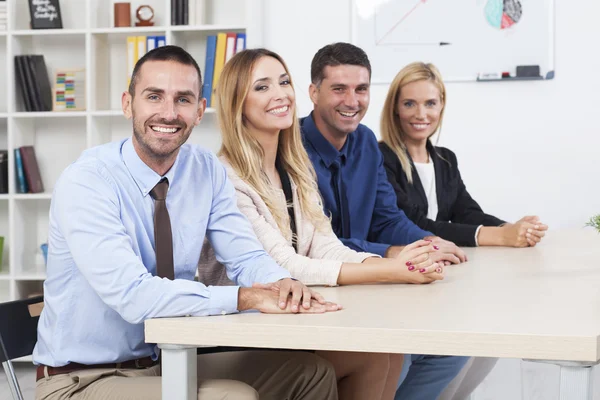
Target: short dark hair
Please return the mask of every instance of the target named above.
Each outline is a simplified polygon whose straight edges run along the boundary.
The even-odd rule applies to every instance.
[[[324,74],[325,67],[329,66],[350,65],[355,65],[367,68],[370,79],[371,75],[371,65],[367,55],[362,49],[352,44],[343,42],[339,42],[327,45],[318,50],[311,62],[311,79],[312,83],[318,86],[325,77]]]
[[[197,70],[199,81],[199,89],[200,99],[202,96],[202,76],[200,68],[194,58],[185,50],[179,46],[171,45],[156,47],[148,52],[138,60],[133,70],[128,90],[132,97],[135,95],[135,87],[140,74],[140,70],[144,63],[151,61],[173,61],[185,65],[192,66]]]

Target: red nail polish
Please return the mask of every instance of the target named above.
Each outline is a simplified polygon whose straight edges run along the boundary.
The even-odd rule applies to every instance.
[[[426,272],[426,269],[421,269],[418,271],[422,273]]]
[[[407,266],[411,266],[412,264],[412,262],[411,261],[407,261],[406,264]]]
[[[410,271],[412,271],[416,268],[415,267],[411,265],[411,266],[408,267],[409,272]]]
[[[439,250],[439,247],[434,245],[433,247],[435,250]]]

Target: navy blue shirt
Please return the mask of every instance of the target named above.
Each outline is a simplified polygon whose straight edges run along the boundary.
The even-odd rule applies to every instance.
[[[433,234],[419,228],[398,207],[395,193],[387,178],[378,144],[374,133],[361,123],[355,132],[349,134],[343,148],[339,152],[320,132],[316,126],[312,114],[300,120],[304,145],[316,171],[319,189],[324,202],[325,213],[331,216],[333,230],[345,245],[358,251],[369,252],[383,256],[390,245],[405,245]],[[343,210],[347,210],[348,216],[344,216]]]

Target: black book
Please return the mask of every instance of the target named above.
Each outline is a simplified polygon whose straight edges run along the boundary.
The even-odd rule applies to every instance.
[[[42,98],[39,87],[38,80],[36,75],[35,66],[31,55],[27,55],[23,57],[24,67],[26,71],[26,76],[30,77],[31,83],[30,91],[31,89],[32,100],[34,111],[50,111],[45,109],[42,103]]]
[[[23,64],[23,60],[21,56],[15,56],[14,59],[15,76],[16,80],[15,84],[19,88],[18,92],[21,94],[21,98],[25,109],[25,111],[32,111],[33,109],[32,100],[28,93],[28,87],[25,73]]]
[[[5,194],[9,192],[8,185],[8,150],[0,150],[0,194]]]
[[[183,4],[184,0],[177,0],[177,25],[183,25]]]
[[[177,4],[178,0],[171,0],[171,24],[172,26],[177,25]]]
[[[52,111],[52,89],[48,73],[43,55],[31,55],[29,61],[32,66],[34,73],[36,85],[39,91],[41,106],[41,111]]]
[[[182,0],[182,24],[185,25],[189,25],[189,1],[187,0]]]
[[[35,90],[36,80],[33,71],[30,70],[27,59],[25,55],[19,56],[21,65],[22,73],[25,77],[27,94],[30,100],[31,105],[31,109],[27,111],[41,111],[39,98],[36,97]]]

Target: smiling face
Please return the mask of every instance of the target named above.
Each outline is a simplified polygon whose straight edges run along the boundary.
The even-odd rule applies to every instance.
[[[443,107],[440,92],[436,85],[428,80],[419,80],[407,84],[401,88],[397,106],[397,110],[404,141],[419,144],[426,141],[438,128]]]
[[[314,105],[314,111],[313,115],[318,129],[330,141],[345,141],[346,136],[357,129],[368,108],[370,99],[370,77],[368,69],[362,66],[345,64],[336,66],[326,66],[324,70],[324,78],[318,86],[314,84],[310,84],[310,95]]]
[[[293,124],[295,101],[295,93],[288,74],[283,65],[277,59],[267,56],[262,56],[254,65],[250,81],[251,85],[243,106],[243,114],[246,125],[251,134],[267,133],[278,134],[281,130],[289,128]]]
[[[141,66],[135,87],[135,96],[131,96],[128,92],[124,93],[122,99],[123,110],[127,118],[133,117],[133,143],[137,153],[144,162],[158,173],[162,175],[174,163],[180,146],[184,144],[190,135],[193,128],[199,123],[205,109],[205,100],[200,98],[198,73],[194,67],[186,65],[173,61],[148,61]]]

